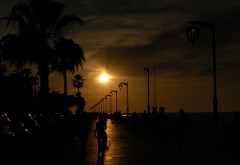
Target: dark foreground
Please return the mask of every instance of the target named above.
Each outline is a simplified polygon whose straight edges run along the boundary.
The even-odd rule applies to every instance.
[[[239,163],[240,162],[233,157],[237,155],[232,155],[232,152],[226,142],[220,141],[219,142],[216,150],[215,142],[210,139],[205,139],[198,137],[189,136],[188,141],[181,142],[177,139],[178,135],[174,134],[166,136],[167,138],[160,137],[161,135],[156,132],[159,130],[153,130],[157,127],[153,127],[154,129],[150,130],[148,125],[137,125],[137,126],[133,124],[134,120],[130,119],[123,119],[120,125],[113,121],[108,120],[107,125],[108,143],[108,147],[103,154],[98,155],[97,150],[97,141],[93,135],[93,128],[89,135],[87,148],[85,158],[84,156],[83,165],[104,165],[152,165],[160,164],[167,165],[206,165],[210,164],[223,165],[227,164],[230,165]],[[142,123],[142,119],[138,123],[138,124]],[[149,120],[148,123],[152,123]]]
[[[74,116],[70,114],[54,113],[56,114],[10,114],[2,113],[0,120],[1,131],[0,138],[0,164],[4,164],[9,165],[14,164],[35,165],[52,164],[50,165],[61,164],[72,165],[76,164],[80,164],[81,160],[84,155],[89,131],[91,131],[92,121],[96,119],[97,115],[84,113]]]
[[[200,165],[211,164],[239,164],[239,152],[235,150],[239,148],[239,128],[236,122],[234,126],[228,123],[219,127],[218,142],[214,140],[212,135],[211,124],[189,121],[188,128],[184,134],[182,134],[183,129],[177,125],[177,121],[172,119],[167,120],[167,126],[161,127],[162,124],[160,118],[153,118],[125,117],[112,120],[108,119],[106,132],[108,136],[107,149],[98,155],[97,143],[97,139],[93,136],[97,117],[97,114],[82,114],[77,116],[58,114],[36,116],[32,115],[21,117],[14,115],[5,116],[2,113],[1,124],[1,135],[0,164],[27,164],[36,165],[48,164],[89,165],[93,164],[120,165],[170,164],[182,164]]]

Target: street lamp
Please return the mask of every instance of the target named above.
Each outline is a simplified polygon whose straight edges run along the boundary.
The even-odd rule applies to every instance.
[[[100,101],[97,103],[98,107],[98,113],[100,113]]]
[[[128,96],[128,82],[120,82],[118,86],[120,90],[122,89],[123,85],[126,85],[127,87],[127,117],[129,114],[129,109]]]
[[[106,100],[105,104],[106,102],[106,113],[107,115],[107,98],[105,97],[102,99]]]
[[[101,113],[101,101],[100,99],[98,103],[99,109],[99,113]]]
[[[111,90],[110,94],[111,93],[114,93],[112,92],[116,93],[116,114],[118,110],[117,105],[117,90]]]
[[[189,40],[190,42],[191,40],[192,44],[193,46],[196,41],[199,35],[200,29],[200,28],[194,25],[192,25],[192,26],[186,29],[186,33]]]
[[[144,67],[144,69],[147,73],[148,79],[147,78],[148,88],[148,107],[147,105],[148,110],[148,114],[150,114],[150,106],[149,93],[149,67]]]
[[[106,96],[106,101],[109,96],[110,98],[110,115],[112,111],[111,108],[111,95],[106,95],[105,98]],[[106,105],[107,107],[107,102]]]
[[[191,41],[193,45],[195,41],[196,42],[198,36],[200,31],[200,28],[198,27],[202,27],[207,29],[212,32],[212,39],[213,63],[213,100],[213,108],[214,126],[214,134],[215,138],[217,137],[218,121],[218,114],[217,116],[218,110],[218,102],[217,95],[216,78],[216,54],[215,37],[215,24],[213,20],[212,23],[207,23],[199,21],[191,21],[188,23],[192,24],[192,26],[186,29],[187,36],[190,41]]]
[[[104,98],[101,99],[102,107],[102,113],[104,113]]]

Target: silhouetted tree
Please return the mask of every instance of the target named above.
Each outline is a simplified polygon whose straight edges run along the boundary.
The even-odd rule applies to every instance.
[[[79,89],[82,87],[83,87],[83,80],[84,82],[83,76],[82,76],[79,74],[78,74],[74,76],[74,80],[73,78],[72,81],[73,87],[78,89],[78,92],[76,93],[80,93]]]
[[[34,96],[36,96],[37,90],[37,86],[39,83],[39,78],[35,76],[31,76],[31,82],[33,86],[33,90]]]
[[[24,88],[27,90],[24,92],[28,93],[27,95],[32,97],[33,91],[33,87],[32,89],[33,85],[31,79],[31,77],[30,77],[32,73],[32,69],[28,68],[24,68],[24,69],[20,71],[21,75],[23,76],[24,82]]]
[[[55,66],[53,66],[53,68],[55,67],[57,71],[63,74],[64,78],[64,94],[67,95],[67,77],[66,75],[67,71],[71,71],[73,73],[77,71],[80,65],[81,67],[82,65],[85,60],[83,52],[81,46],[73,42],[75,41],[72,41],[74,40],[61,38],[55,45],[55,51],[56,55]]]
[[[74,77],[74,79],[72,79],[72,84],[75,89],[76,87],[78,91],[77,92],[75,95],[76,97],[77,95],[78,101],[77,100],[78,112],[77,110],[78,113],[84,110],[85,105],[85,101],[83,97],[82,98],[81,93],[79,89],[82,87],[83,87],[83,80],[84,82],[83,76],[79,75],[81,74],[76,74]]]
[[[81,92],[76,93],[75,95],[77,98],[77,104],[76,104],[78,108],[77,113],[79,113],[83,111],[84,111],[85,103],[86,105],[85,99],[81,96]]]
[[[32,69],[28,68],[23,68],[25,69],[21,70],[21,74],[22,73],[24,77],[29,77],[32,73]]]
[[[9,60],[10,62],[19,64],[20,65],[27,63],[32,63],[37,64],[38,68],[38,73],[40,77],[40,92],[43,97],[47,96],[49,92],[49,75],[50,73],[49,68],[52,63],[53,57],[53,44],[58,40],[63,37],[66,32],[70,30],[71,24],[74,23],[82,24],[82,20],[74,15],[63,15],[65,7],[65,5],[61,3],[50,0],[31,0],[19,3],[14,6],[13,7],[10,15],[0,18],[0,21],[5,20],[7,21],[7,28],[12,22],[16,25],[18,31],[17,34],[9,34],[3,37],[1,41],[1,44],[3,48],[3,54],[5,54],[5,58]]]
[[[1,64],[1,60],[0,62],[0,77],[4,76],[7,72],[7,69],[6,64]]]
[[[30,90],[33,91],[34,91],[34,94],[36,94],[36,87],[39,83],[38,82],[39,78],[35,76],[32,76],[32,69],[28,68],[24,68],[24,69],[20,71],[20,75],[21,75],[25,78],[25,82],[29,84],[32,84],[30,85],[34,88]]]

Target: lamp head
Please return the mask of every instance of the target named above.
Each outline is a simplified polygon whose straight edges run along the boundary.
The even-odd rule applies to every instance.
[[[110,94],[111,93],[114,93],[112,92],[117,93],[117,90],[111,90]]]
[[[188,38],[188,40],[192,42],[192,44],[193,46],[195,42],[196,42],[199,35],[200,29],[198,26],[193,25],[191,26],[190,27],[186,29],[186,33]]]
[[[118,86],[118,87],[120,90],[120,92],[123,86],[121,82]]]

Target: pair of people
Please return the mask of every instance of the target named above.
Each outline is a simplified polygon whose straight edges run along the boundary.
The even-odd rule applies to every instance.
[[[94,132],[94,136],[95,138],[97,137],[98,140],[98,154],[102,151],[104,150],[102,149],[106,149],[107,143],[107,135],[105,131],[106,129],[106,117],[102,116],[99,116],[99,120],[96,124],[96,128]],[[96,136],[96,132],[97,134],[97,136]]]

